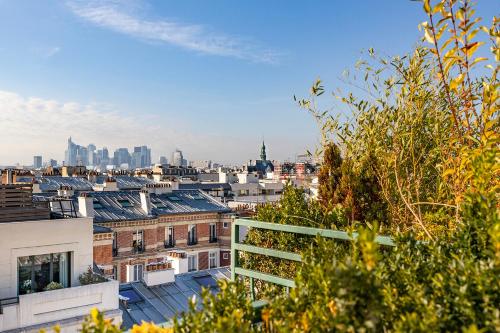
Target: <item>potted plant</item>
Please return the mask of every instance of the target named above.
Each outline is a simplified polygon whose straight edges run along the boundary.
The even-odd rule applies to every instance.
[[[47,291],[60,289],[64,288],[62,284],[54,281],[51,281],[44,289],[44,291]]]

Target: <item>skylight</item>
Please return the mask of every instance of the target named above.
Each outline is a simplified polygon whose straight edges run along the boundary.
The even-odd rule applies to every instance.
[[[93,203],[93,208],[96,209],[102,209],[104,208],[100,202],[96,200],[94,200]]]
[[[118,203],[124,208],[129,207],[133,207],[133,206],[128,199],[120,199],[122,200],[118,200]]]
[[[167,197],[167,198],[172,201],[181,201],[181,200],[178,196],[172,195],[170,196]]]

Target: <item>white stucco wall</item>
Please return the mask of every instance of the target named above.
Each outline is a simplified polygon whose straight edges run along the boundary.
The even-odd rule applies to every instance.
[[[72,271],[71,286],[79,285],[78,276],[92,266],[93,260],[93,241],[92,218],[76,218],[74,219],[62,219],[31,221],[0,223],[0,234],[2,238],[0,245],[0,299],[18,296],[17,258],[22,256],[37,255],[62,252],[72,252],[71,261]]]

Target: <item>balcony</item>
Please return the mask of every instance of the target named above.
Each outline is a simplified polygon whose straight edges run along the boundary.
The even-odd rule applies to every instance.
[[[112,251],[112,256],[114,257],[118,256],[118,249],[117,248],[113,248]]]
[[[132,252],[135,254],[139,254],[144,252],[145,250],[145,249],[144,245],[140,244],[138,245],[134,245],[132,249]]]
[[[209,243],[216,243],[218,241],[217,237],[213,236],[212,235],[209,239]]]
[[[110,280],[105,282],[34,293],[22,295],[15,298],[0,300],[0,331],[9,330],[13,330],[34,325],[41,325],[47,327],[55,326],[56,322],[71,318],[75,318],[88,315],[90,309],[96,307],[100,310],[105,312],[106,318],[115,318],[115,321],[121,319],[121,311],[119,310],[118,297],[119,282],[114,280]],[[71,330],[68,326],[67,330]]]
[[[197,239],[188,239],[187,244],[189,246],[197,245],[198,243]]]
[[[164,243],[164,247],[167,248],[171,248],[175,247],[175,241],[171,241],[173,240],[169,241],[165,241]]]

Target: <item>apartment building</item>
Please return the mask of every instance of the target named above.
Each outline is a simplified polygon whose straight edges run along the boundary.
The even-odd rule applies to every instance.
[[[0,245],[0,332],[37,332],[41,329],[50,329],[56,324],[60,325],[63,332],[76,332],[92,307],[96,307],[105,313],[106,318],[113,319],[115,323],[120,323],[122,314],[118,302],[119,282],[102,278],[101,282],[92,284],[82,284],[80,279],[93,265],[93,222],[91,218],[53,218],[49,208],[49,202],[32,202],[31,186],[11,185],[0,186],[0,234],[2,238]]]
[[[230,229],[232,217],[231,210],[220,202],[199,190],[174,190],[163,184],[150,184],[140,191],[126,191],[82,193],[78,198],[78,210],[81,216],[94,218],[94,234],[94,261],[106,275],[114,278],[123,283],[141,280],[149,265],[170,262],[180,254],[186,258],[185,263],[177,265],[176,274],[230,265]]]

